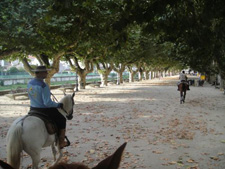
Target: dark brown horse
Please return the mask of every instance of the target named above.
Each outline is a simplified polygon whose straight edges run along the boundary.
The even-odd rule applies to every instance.
[[[122,155],[127,143],[125,143],[119,147],[112,155],[103,160],[96,166],[91,169],[117,169],[119,168],[119,167]],[[50,169],[90,169],[90,168],[85,165],[81,163],[73,163],[69,164],[61,162],[49,168]],[[1,160],[0,161],[0,169],[15,169],[9,165]]]
[[[186,82],[182,82],[178,85],[178,89],[180,92],[180,104],[184,103],[185,102],[186,92],[188,88],[188,84]]]

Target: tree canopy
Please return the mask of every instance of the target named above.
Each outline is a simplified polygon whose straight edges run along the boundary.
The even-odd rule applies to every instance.
[[[131,64],[137,62],[147,63],[153,67],[160,65],[164,69],[168,69],[173,67],[184,68],[188,66],[198,71],[209,73],[213,71],[220,72],[223,79],[225,75],[224,69],[225,63],[224,47],[225,41],[225,7],[225,2],[222,0],[213,1],[209,0],[149,0],[129,1],[131,0],[115,0],[111,1],[103,0],[92,0],[79,1],[67,0],[63,1],[57,0],[32,0],[28,1],[2,0],[0,4],[0,58],[10,58],[15,55],[18,58],[22,58],[32,55],[38,56],[43,60],[53,59],[60,54],[59,60],[66,54],[77,54],[82,58],[98,61],[109,59],[115,63],[122,63]],[[214,65],[211,63],[216,63],[216,68],[208,65]]]

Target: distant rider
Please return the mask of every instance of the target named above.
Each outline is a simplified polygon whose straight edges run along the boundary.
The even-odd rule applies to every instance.
[[[180,83],[185,83],[187,87],[187,90],[191,90],[189,88],[189,83],[188,85],[187,79],[188,79],[185,73],[185,71],[182,71],[182,74],[181,72],[179,76],[180,82],[178,83],[178,87]],[[179,91],[179,86],[178,89]]]

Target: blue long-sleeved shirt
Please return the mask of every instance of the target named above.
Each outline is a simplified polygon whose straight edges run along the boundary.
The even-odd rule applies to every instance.
[[[52,100],[50,96],[51,96],[50,90],[48,85],[41,79],[33,78],[35,79],[30,80],[27,86],[29,98],[30,98],[30,106],[36,108],[55,108],[59,107],[59,103],[57,103],[53,101]]]

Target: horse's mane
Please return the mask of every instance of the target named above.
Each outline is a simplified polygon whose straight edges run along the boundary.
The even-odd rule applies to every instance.
[[[60,101],[60,103],[66,104],[70,103],[72,97],[73,105],[74,103],[73,98],[75,94],[74,92],[71,96],[70,94],[68,95],[64,95],[64,96]]]
[[[71,97],[71,95],[66,95],[59,101],[63,103],[68,102],[68,101]]]
[[[80,163],[74,163],[68,164],[64,162],[60,162],[60,163],[56,165],[49,168],[50,169],[89,169],[88,167]],[[5,162],[1,160],[0,161],[0,168],[2,167],[4,169],[14,169],[14,168],[10,166],[10,165]]]
[[[88,167],[80,163],[74,163],[68,164],[64,162],[60,162],[60,163],[56,165],[49,168],[50,169],[90,169]]]

